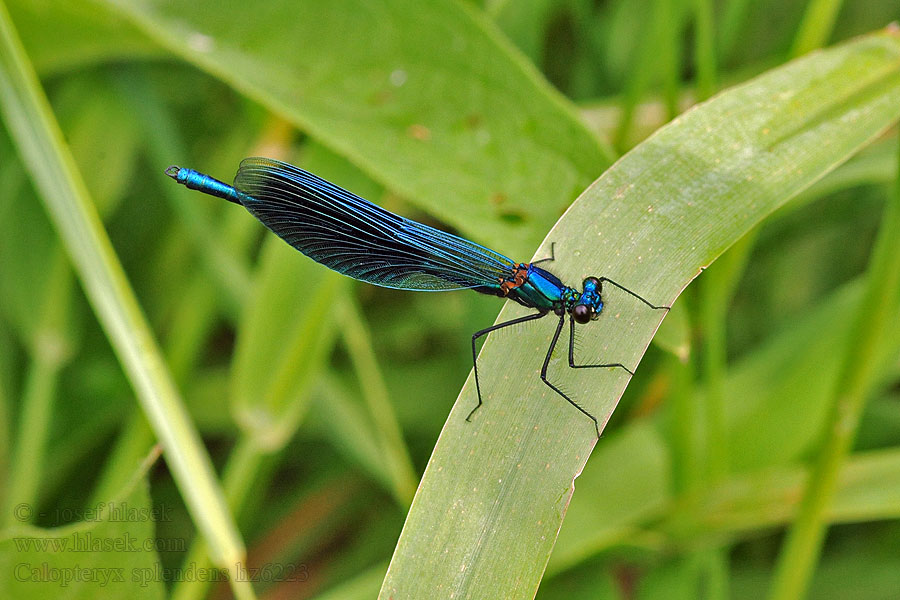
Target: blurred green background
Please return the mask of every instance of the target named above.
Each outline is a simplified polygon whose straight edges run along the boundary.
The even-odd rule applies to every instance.
[[[519,260],[527,260],[565,208],[619,156],[694,103],[811,50],[884,27],[900,17],[896,0],[850,2],[655,0],[537,0],[453,4],[269,2],[249,11],[238,3],[7,1],[8,10],[176,383],[225,485],[252,565],[280,565],[295,578],[259,576],[254,588],[262,598],[367,598],[376,595],[418,482],[450,409],[471,368],[470,335],[494,322],[498,300],[470,293],[420,294],[381,289],[343,280],[286,249],[241,209],[174,186],[161,172],[170,164],[190,166],[227,181],[244,155],[274,155],[316,172],[396,212],[464,235]],[[754,598],[769,590],[785,529],[802,494],[803,466],[814,457],[827,410],[822,404],[848,330],[847,311],[858,292],[897,172],[895,129],[769,219],[687,289],[633,378],[594,453],[576,493],[538,598]],[[3,513],[6,526],[22,520],[47,529],[76,522],[83,506],[147,491],[128,483],[154,442],[124,371],[84,295],[10,134],[0,129],[0,473],[10,508],[23,502],[38,509],[26,520]],[[900,364],[897,343],[885,351],[829,521],[830,527],[809,598],[900,598]],[[728,449],[709,486],[699,492],[673,444],[704,434],[703,414],[685,428],[681,399],[709,394],[711,377],[725,387]],[[157,553],[144,559],[172,569],[208,561],[164,461],[149,466],[149,497],[169,517],[156,522]],[[228,598],[228,584],[189,585],[164,577],[135,593],[149,597]],[[482,107],[487,116],[448,110],[442,104]],[[710,317],[705,294],[716,294],[724,308]],[[6,544],[4,568],[23,550]],[[503,112],[512,97],[519,111]]]

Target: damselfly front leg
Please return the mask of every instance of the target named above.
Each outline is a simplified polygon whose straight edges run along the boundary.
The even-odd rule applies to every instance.
[[[551,262],[555,261],[555,242],[551,242],[551,256],[534,261],[530,264],[534,265],[546,262]]]

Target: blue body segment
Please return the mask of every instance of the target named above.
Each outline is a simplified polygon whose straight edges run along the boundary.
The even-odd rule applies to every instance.
[[[237,204],[242,204],[239,194],[235,188],[208,175],[186,168],[169,167],[165,173],[188,188],[230,201]]]

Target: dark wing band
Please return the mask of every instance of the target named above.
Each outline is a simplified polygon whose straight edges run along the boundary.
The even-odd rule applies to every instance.
[[[270,230],[312,259],[336,271],[359,280],[385,287],[410,290],[437,291],[472,288],[499,288],[500,281],[510,276],[516,264],[503,255],[467,240],[391,213],[354,194],[312,174],[289,164],[267,158],[249,158],[242,161],[233,185],[242,195],[242,204]]]

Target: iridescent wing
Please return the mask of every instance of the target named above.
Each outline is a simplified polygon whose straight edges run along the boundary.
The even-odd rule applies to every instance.
[[[467,240],[391,213],[325,180],[289,164],[267,158],[248,158],[242,161],[233,185],[242,194],[241,203],[269,229],[310,258],[342,274],[379,286],[406,290],[437,291],[474,288],[487,292],[498,289],[501,281],[513,273],[515,263],[505,256]]]

